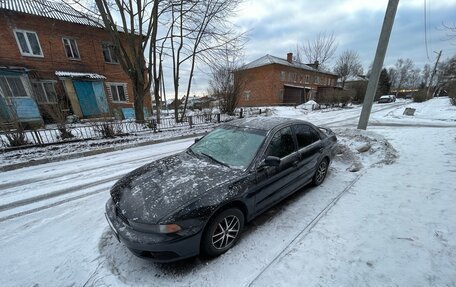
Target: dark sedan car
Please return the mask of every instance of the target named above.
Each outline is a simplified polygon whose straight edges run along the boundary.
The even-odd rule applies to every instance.
[[[150,163],[131,172],[116,183],[111,190],[111,198],[106,204],[106,217],[117,238],[127,246],[135,255],[161,262],[168,262],[194,256],[202,252],[210,256],[216,256],[225,252],[236,243],[245,224],[272,206],[309,183],[318,185],[323,182],[334,154],[334,150],[337,139],[331,130],[317,127],[310,123],[304,121],[273,117],[269,118],[263,117],[237,120],[222,125],[199,140],[185,151]]]

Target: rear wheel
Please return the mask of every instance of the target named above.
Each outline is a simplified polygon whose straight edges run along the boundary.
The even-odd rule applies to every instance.
[[[211,219],[202,237],[202,251],[207,255],[214,257],[219,255],[225,252],[233,246],[239,239],[244,223],[244,215],[238,208],[231,208],[223,211]]]
[[[325,158],[319,164],[312,181],[313,185],[316,186],[320,185],[324,180],[326,176],[328,169],[329,165],[329,161]]]

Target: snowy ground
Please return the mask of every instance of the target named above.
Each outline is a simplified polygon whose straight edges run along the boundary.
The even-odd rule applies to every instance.
[[[41,165],[2,173],[0,179],[0,221],[1,235],[0,286],[456,286],[456,166],[456,107],[449,105],[448,98],[438,98],[421,104],[402,102],[373,106],[372,124],[365,133],[355,129],[360,108],[310,112],[298,109],[280,107],[275,110],[276,115],[305,119],[318,124],[332,127],[338,135],[340,145],[336,159],[325,182],[317,188],[305,188],[258,218],[248,225],[239,244],[227,253],[215,259],[196,258],[168,265],[155,264],[135,257],[113,238],[103,215],[109,187],[123,174],[149,161],[184,149],[194,141],[189,139],[136,148],[89,157]],[[414,117],[401,116],[405,107],[413,107],[417,109]]]

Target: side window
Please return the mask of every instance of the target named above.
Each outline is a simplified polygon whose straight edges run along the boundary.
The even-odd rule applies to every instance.
[[[320,139],[318,133],[312,128],[306,125],[295,125],[294,128],[298,144],[298,148],[300,149],[305,147],[319,140]]]
[[[39,57],[43,57],[43,53],[40,45],[38,37],[36,33],[32,31],[19,30],[15,30],[15,36],[22,55],[26,56]]]
[[[274,156],[282,158],[290,154],[295,151],[295,147],[292,134],[291,128],[287,127],[280,130],[274,135],[272,139],[266,152],[266,156]]]

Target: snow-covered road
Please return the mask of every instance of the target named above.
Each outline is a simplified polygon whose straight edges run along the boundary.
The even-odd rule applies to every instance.
[[[154,264],[135,257],[113,238],[103,216],[104,204],[109,197],[108,188],[122,175],[146,162],[183,150],[192,143],[194,139],[182,140],[38,166],[2,173],[0,181],[0,239],[3,243],[0,247],[0,286],[185,286],[300,286],[302,282],[308,282],[307,286],[332,285],[352,286],[361,285],[439,286],[456,284],[456,248],[456,215],[450,205],[456,200],[454,161],[456,157],[456,123],[455,110],[439,113],[438,117],[430,116],[433,110],[447,107],[437,98],[424,106],[417,106],[417,118],[404,118],[401,113],[408,103],[400,102],[389,105],[374,105],[373,123],[379,125],[405,124],[416,127],[370,128],[388,139],[398,151],[399,157],[393,165],[384,165],[387,153],[392,151],[382,139],[366,133],[374,148],[366,154],[341,155],[334,163],[324,184],[317,188],[306,188],[256,219],[247,228],[239,244],[228,253],[213,260],[197,258],[169,265]],[[349,110],[305,113],[291,109],[279,109],[278,115],[302,118],[321,125],[338,126],[355,126],[360,107]],[[354,149],[360,144],[360,136],[351,130],[336,129],[341,142]],[[358,174],[346,170],[357,157],[364,167]],[[406,260],[413,260],[415,269],[406,265]],[[430,125],[455,128],[423,128]]]

